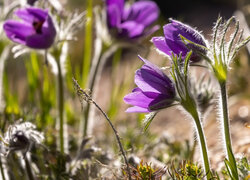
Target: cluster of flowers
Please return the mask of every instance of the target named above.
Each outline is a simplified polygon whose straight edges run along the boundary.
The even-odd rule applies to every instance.
[[[124,99],[125,102],[134,106],[127,109],[127,112],[150,112],[168,107],[175,101],[177,96],[174,84],[169,77],[165,75],[163,71],[158,67],[150,62],[140,57],[145,64],[142,68],[136,71],[135,79],[135,83],[138,87],[134,89],[132,93],[128,94]],[[188,39],[193,42],[203,46],[207,47],[207,43],[203,36],[199,32],[187,25],[175,20],[171,19],[169,24],[163,26],[164,33],[164,37],[153,37],[152,41],[157,49],[158,50],[166,55],[171,57],[173,55],[178,56],[180,55],[183,62],[192,45],[192,44],[185,45],[182,40],[180,35]],[[193,53],[190,58],[190,62],[198,62],[202,59],[198,53]],[[195,48],[202,53],[206,53],[206,50],[199,48]]]
[[[230,26],[235,18],[231,17],[226,23],[222,23],[222,19],[220,17],[215,26],[213,36],[213,40],[210,42],[203,37],[198,31],[191,27],[178,21],[170,19],[170,23],[163,27],[164,33],[164,37],[153,37],[151,41],[153,42],[157,50],[171,58],[171,72],[172,78],[169,78],[160,68],[148,61],[140,57],[144,64],[141,68],[136,71],[135,76],[135,83],[137,86],[132,92],[124,97],[125,102],[133,106],[127,109],[127,112],[140,112],[144,113],[155,112],[176,104],[181,105],[186,112],[193,118],[197,132],[197,136],[199,140],[203,159],[205,173],[208,179],[212,178],[207,151],[206,142],[201,121],[202,114],[209,105],[208,104],[213,97],[209,91],[209,85],[205,86],[207,90],[198,89],[192,91],[194,85],[190,79],[188,70],[191,63],[193,64],[200,63],[204,58],[206,68],[210,69],[218,83],[220,87],[220,95],[221,103],[218,111],[222,116],[223,132],[223,137],[225,144],[225,149],[227,154],[226,165],[228,167],[230,176],[238,180],[238,175],[236,161],[232,150],[227,102],[227,92],[226,88],[227,76],[229,70],[230,64],[235,57],[239,49],[245,45],[250,41],[250,37],[242,41],[242,32],[239,33],[239,22],[236,20],[234,32],[228,41],[224,40]]]
[[[158,26],[149,27],[158,19],[159,14],[159,10],[157,5],[151,1],[142,1],[136,2],[129,7],[125,6],[124,0],[107,0],[106,3],[107,21],[107,25],[114,36],[125,38],[130,40],[135,39],[152,34],[154,32],[158,29]],[[15,15],[19,17],[23,21],[9,20],[5,22],[3,27],[8,38],[14,42],[25,45],[28,47],[36,49],[47,49],[52,46],[55,40],[56,34],[56,29],[52,18],[48,11],[44,9],[32,7],[28,7],[23,9],[19,9],[15,11]],[[29,1],[28,4],[30,5],[34,5],[35,1]]]
[[[213,41],[209,43],[198,31],[191,27],[176,20],[171,19],[169,24],[163,26],[164,37],[152,37],[152,41],[156,49],[172,59],[172,78],[169,78],[159,67],[141,57],[140,58],[145,64],[135,72],[135,83],[137,86],[132,92],[124,97],[125,102],[133,106],[127,109],[127,112],[140,112],[147,113],[157,111],[170,106],[176,101],[185,108],[191,115],[194,119],[197,126],[199,138],[201,142],[201,147],[203,155],[206,173],[208,173],[208,178],[211,177],[205,141],[199,116],[200,112],[197,110],[199,103],[195,101],[201,97],[194,97],[190,89],[190,81],[188,81],[188,67],[190,63],[198,63],[204,58],[218,81],[222,90],[225,90],[226,80],[230,62],[235,56],[238,50],[248,42],[250,38],[241,42],[241,35],[238,35],[238,23],[236,23],[236,31],[228,42],[225,42],[225,35],[231,22],[235,18],[231,18],[225,25],[221,23],[220,17],[215,26]],[[138,1],[129,6],[125,5],[124,0],[106,0],[106,14],[107,26],[114,37],[131,41],[134,41],[138,39],[150,35],[160,27],[151,25],[157,20],[159,14],[159,10],[156,4],[151,1]],[[36,49],[49,49],[55,42],[57,33],[57,27],[53,19],[48,10],[28,6],[26,8],[15,10],[15,15],[19,17],[22,21],[8,20],[4,23],[3,27],[8,38],[14,42]],[[231,167],[236,166],[231,147],[230,136],[226,135],[227,152],[231,163]],[[223,115],[227,115],[227,107],[223,107]],[[29,5],[33,5],[36,1],[28,1]],[[228,117],[224,116],[224,122],[228,122]],[[15,133],[15,138],[19,139],[19,133]],[[226,97],[222,96],[222,100],[226,102]],[[225,127],[225,131],[229,131],[229,127]],[[217,34],[221,35],[218,39]]]

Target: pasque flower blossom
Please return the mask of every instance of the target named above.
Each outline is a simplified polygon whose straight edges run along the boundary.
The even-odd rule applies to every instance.
[[[153,33],[154,31],[158,29],[158,26],[155,26],[150,29],[147,28],[156,21],[159,15],[159,10],[157,4],[152,1],[140,1],[136,2],[129,7],[127,7],[123,4],[125,4],[124,0],[106,0],[107,16],[107,22],[110,29],[115,30],[116,30],[119,36],[124,37],[131,39],[137,38],[146,35]]]
[[[134,106],[129,108],[128,108],[126,112],[149,112],[165,108],[172,104],[174,100],[176,94],[175,92],[175,88],[173,83],[160,69],[160,68],[148,61],[140,57],[143,62],[145,63],[141,68],[136,71],[135,78],[135,84],[139,87],[137,87],[129,94],[124,97],[124,101],[128,104],[130,104]]]
[[[8,20],[4,23],[3,27],[8,38],[14,42],[25,45],[31,48],[40,49],[46,49],[50,47],[54,42],[56,34],[56,30],[54,26],[53,22],[47,10],[45,10],[38,8],[28,7],[30,8],[20,9],[15,12],[15,14],[23,21]]]
[[[163,26],[164,36],[165,37],[154,37],[153,36],[152,41],[157,49],[167,55],[171,56],[173,52],[173,54],[178,55],[181,53],[182,57],[182,59],[184,59],[186,55],[190,50],[189,48],[193,49],[193,53],[190,59],[191,61],[196,62],[200,60],[201,60],[201,58],[197,52],[199,50],[202,54],[206,53],[206,50],[204,49],[189,43],[186,46],[180,37],[182,36],[188,40],[199,45],[207,47],[206,42],[206,41],[200,33],[193,28],[187,25],[175,20],[170,19],[170,23]],[[189,46],[191,47],[186,47]]]

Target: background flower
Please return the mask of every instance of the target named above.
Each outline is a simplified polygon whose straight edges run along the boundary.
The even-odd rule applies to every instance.
[[[107,20],[109,28],[117,30],[118,35],[133,39],[134,38],[136,38],[153,33],[154,31],[158,29],[158,26],[155,26],[150,29],[146,29],[157,20],[159,15],[159,10],[157,4],[152,1],[140,1],[136,2],[129,7],[125,7],[124,4],[124,0],[106,0],[107,12]]]
[[[3,27],[8,38],[13,41],[17,43],[25,45],[31,48],[40,49],[46,49],[50,47],[53,43],[56,35],[56,30],[54,26],[53,22],[47,11],[39,8],[27,8],[25,9],[20,9],[15,12],[16,15],[22,20],[21,22],[13,20],[8,20],[5,22]]]
[[[141,68],[136,71],[135,78],[135,83],[138,87],[133,90],[132,93],[129,94],[124,97],[124,101],[128,104],[130,104],[134,106],[135,107],[132,107],[128,108],[126,112],[149,112],[167,107],[174,101],[175,95],[175,89],[174,85],[170,79],[155,65],[148,61],[140,57],[143,62],[145,63]]]
[[[178,21],[174,20],[171,19],[169,24],[163,26],[164,33],[164,37],[154,37],[153,36],[152,41],[157,49],[166,54],[170,56],[174,53],[176,55],[182,54],[182,58],[184,59],[186,55],[189,51],[190,49],[185,45],[181,39],[180,35],[181,35],[187,39],[197,44],[207,47],[206,42],[202,35],[197,31],[193,28],[189,26]],[[195,50],[197,51],[201,51],[203,54],[207,52],[204,49],[200,48],[189,43],[188,46],[193,49],[194,52],[189,60],[194,61],[196,62],[202,59],[200,57],[196,52],[195,54]]]

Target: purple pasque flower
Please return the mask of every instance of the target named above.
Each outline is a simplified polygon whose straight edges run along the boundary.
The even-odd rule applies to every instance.
[[[23,21],[8,20],[4,23],[3,27],[6,34],[8,38],[14,42],[25,45],[31,48],[38,49],[46,49],[50,47],[54,42],[56,34],[56,30],[54,26],[53,22],[47,10],[45,10],[38,8],[28,7],[30,8],[20,9],[16,11],[15,12],[15,16],[16,15]]]
[[[207,47],[206,42],[204,38],[198,31],[191,27],[176,20],[174,20],[170,19],[170,23],[163,26],[164,36],[165,37],[154,37],[153,36],[152,41],[157,49],[167,55],[171,56],[173,52],[173,54],[178,55],[181,53],[183,59],[184,59],[186,55],[192,48],[194,52],[191,56],[190,60],[193,62],[197,62],[198,61],[202,58],[198,55],[197,51],[201,52],[203,54],[207,53],[205,52],[207,51],[203,49],[189,43],[188,42],[187,47],[181,39],[180,35],[181,35],[187,39],[197,44]]]
[[[106,0],[107,18],[108,25],[111,30],[116,30],[118,34],[118,36],[127,38],[132,39],[151,34],[152,33],[158,29],[158,26],[155,26],[150,29],[147,28],[152,24],[158,19],[159,13],[159,9],[155,2],[151,1],[139,1],[134,3],[129,7],[125,6],[125,4],[124,0]]]
[[[128,104],[132,105],[134,106],[129,108],[125,111],[127,112],[141,112],[145,113],[165,108],[172,104],[176,95],[175,90],[174,84],[173,83],[160,69],[160,68],[148,61],[139,56],[140,59],[145,63],[141,68],[136,71],[135,76],[135,83],[138,87],[134,88],[132,92],[124,97],[124,101]]]

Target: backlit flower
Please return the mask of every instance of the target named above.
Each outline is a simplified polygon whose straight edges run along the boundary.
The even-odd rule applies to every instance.
[[[173,83],[160,69],[160,68],[148,61],[140,57],[143,62],[145,63],[141,68],[136,71],[135,78],[135,84],[139,87],[137,87],[129,94],[124,97],[124,101],[128,104],[130,104],[134,106],[129,108],[128,108],[126,112],[149,112],[165,108],[172,104],[174,100],[176,94],[175,93],[175,88]]]
[[[152,33],[158,29],[158,26],[155,26],[150,29],[147,28],[154,23],[158,18],[159,14],[159,10],[157,4],[152,1],[139,1],[134,3],[129,7],[125,6],[124,4],[124,0],[106,0],[107,15],[107,19],[108,25],[111,30],[116,30],[119,36],[121,37],[125,37],[131,39],[137,38],[142,36],[147,35]]]
[[[164,33],[164,37],[154,37],[153,36],[152,41],[157,49],[165,54],[171,56],[173,52],[176,55],[182,54],[182,58],[184,59],[186,55],[190,50],[184,43],[181,39],[180,35],[193,42],[200,45],[207,47],[206,42],[202,35],[197,31],[193,28],[189,26],[178,21],[174,20],[171,19],[169,24],[167,24],[163,27]],[[196,62],[200,60],[201,59],[199,55],[198,56],[197,51],[199,51],[204,54],[207,52],[203,49],[188,43],[188,45],[193,51],[193,53],[190,59],[191,61]]]
[[[8,38],[14,42],[25,45],[31,48],[40,49],[46,49],[50,47],[54,42],[56,34],[56,30],[54,26],[53,22],[47,10],[45,10],[38,8],[33,8],[29,7],[31,8],[20,9],[15,12],[15,16],[16,15],[23,21],[8,20],[5,22],[3,27]]]

